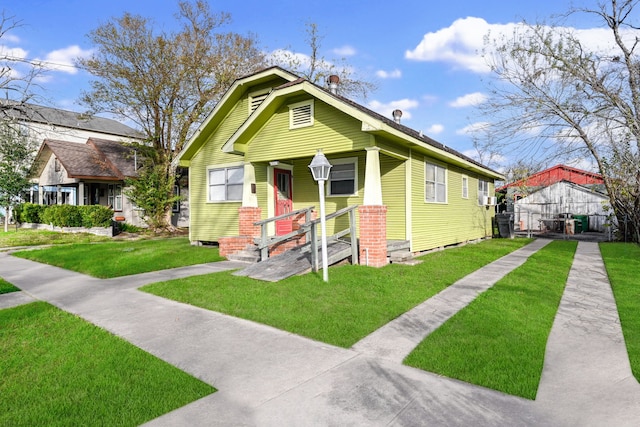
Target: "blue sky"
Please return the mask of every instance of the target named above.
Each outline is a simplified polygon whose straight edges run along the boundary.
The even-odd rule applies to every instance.
[[[487,31],[510,31],[510,25],[522,21],[535,22],[566,10],[577,1],[557,0],[540,0],[536,2],[521,2],[502,0],[451,0],[447,2],[432,2],[428,0],[381,1],[373,0],[331,2],[310,0],[245,0],[230,2],[212,2],[212,10],[230,12],[233,22],[224,29],[244,34],[254,33],[265,51],[287,49],[295,53],[308,53],[305,39],[305,22],[315,22],[324,36],[321,52],[327,59],[345,57],[361,76],[377,83],[378,88],[363,104],[387,116],[397,107],[404,111],[403,123],[457,150],[473,156],[471,138],[468,130],[473,128],[475,105],[484,99],[487,71],[476,54]],[[82,89],[87,89],[90,76],[70,66],[72,58],[88,54],[92,48],[85,35],[108,19],[129,12],[153,19],[158,28],[171,29],[175,22],[176,2],[164,0],[11,0],[0,4],[1,11],[22,21],[22,26],[0,39],[0,52],[31,60],[44,60],[57,64],[68,64],[53,69],[42,83],[47,98],[57,107],[81,111],[76,102]],[[588,28],[589,22],[573,23],[575,27]]]

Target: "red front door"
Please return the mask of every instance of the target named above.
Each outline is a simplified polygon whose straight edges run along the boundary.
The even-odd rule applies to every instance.
[[[279,169],[274,169],[274,181],[275,203],[275,216],[291,212],[293,211],[292,194],[292,185],[291,171]],[[282,235],[292,232],[292,219],[290,216],[289,218],[275,222],[276,226],[276,235]]]

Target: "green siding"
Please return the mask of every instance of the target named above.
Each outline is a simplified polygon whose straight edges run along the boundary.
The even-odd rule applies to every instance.
[[[447,169],[447,204],[425,203],[425,162],[428,158],[416,153],[412,159],[412,221],[413,251],[422,251],[485,237],[491,236],[491,219],[495,213],[493,207],[478,206],[477,186],[479,177],[464,170],[450,165],[445,165]],[[462,174],[469,177],[468,199],[462,198]],[[490,194],[493,190],[493,185],[490,185]]]
[[[280,160],[307,157],[311,158],[316,152],[319,147],[326,154],[347,152],[364,148],[370,141],[369,135],[360,131],[361,122],[343,114],[337,114],[334,108],[318,100],[314,101],[314,125],[295,129],[289,129],[289,109],[286,105],[304,100],[296,98],[290,102],[284,105],[275,113],[250,142],[247,159],[252,162],[266,162],[276,159]]]
[[[226,203],[207,203],[207,167],[219,164],[235,163],[244,161],[242,156],[222,152],[221,147],[233,133],[246,119],[248,115],[246,96],[232,111],[194,156],[191,161],[189,169],[190,179],[189,189],[190,211],[190,241],[217,241],[221,237],[238,235],[238,208],[242,206],[240,202]]]
[[[387,239],[402,240],[406,239],[406,180],[405,162],[380,153],[380,169],[381,175],[383,204],[387,206]]]

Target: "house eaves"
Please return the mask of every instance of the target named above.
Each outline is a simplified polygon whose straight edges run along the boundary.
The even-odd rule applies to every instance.
[[[242,154],[246,152],[246,146],[252,137],[267,121],[290,97],[301,94],[306,93],[319,100],[360,121],[362,131],[383,135],[397,143],[417,148],[433,157],[495,179],[504,179],[503,175],[458,152],[407,127],[396,123],[392,120],[387,118],[345,98],[334,94],[304,79],[297,79],[274,89],[254,112],[238,129],[223,146],[222,152]]]
[[[200,126],[196,130],[174,161],[178,166],[187,166],[192,157],[197,153],[200,148],[206,141],[205,135],[210,135],[228,116],[236,106],[237,103],[251,87],[280,78],[284,81],[292,81],[299,78],[288,71],[276,66],[259,71],[251,75],[236,79]]]

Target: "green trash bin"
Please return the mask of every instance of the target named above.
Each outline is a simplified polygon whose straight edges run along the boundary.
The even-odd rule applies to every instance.
[[[576,233],[587,232],[589,231],[589,219],[588,215],[573,215],[573,217],[576,221],[576,227],[575,231]],[[580,221],[580,226],[578,226],[578,221]]]

